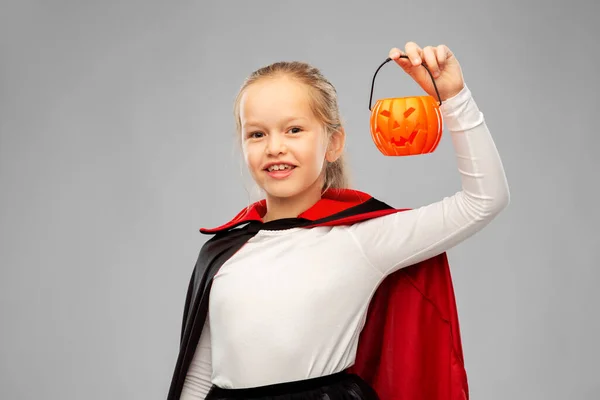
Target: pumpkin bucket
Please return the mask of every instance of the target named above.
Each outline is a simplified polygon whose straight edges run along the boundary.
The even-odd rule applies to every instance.
[[[376,71],[373,78],[369,106],[371,112],[370,121],[370,127],[372,139],[379,151],[386,156],[406,156],[430,153],[436,149],[442,137],[443,122],[439,106],[441,106],[442,102],[434,79],[426,65],[422,64],[432,78],[434,88],[438,97],[438,102],[430,95],[393,98],[386,98],[377,100],[375,106],[371,107],[375,78],[380,68],[392,59],[388,57],[379,67]],[[401,55],[402,58],[409,58],[405,55]]]

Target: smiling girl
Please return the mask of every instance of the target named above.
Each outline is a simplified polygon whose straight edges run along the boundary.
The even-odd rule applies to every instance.
[[[335,89],[315,67],[299,62],[279,62],[257,70],[244,83],[235,102],[235,118],[246,165],[265,197],[219,228],[201,230],[216,235],[204,245],[188,290],[180,352],[168,399],[328,399],[377,399],[379,394],[364,380],[348,371],[354,364],[370,300],[380,284],[394,272],[440,254],[478,232],[509,204],[509,190],[501,161],[483,116],[463,80],[460,64],[447,46],[421,48],[410,41],[403,52],[394,47],[388,55],[430,95],[438,97],[422,62],[432,71],[442,103],[441,111],[455,151],[463,190],[426,206],[400,212],[368,213],[378,202],[365,193],[350,189],[344,163],[345,131],[341,123]]]
[[[316,81],[318,72],[300,63],[280,63],[261,71],[243,88],[236,104],[236,119],[240,124],[239,130],[243,143],[243,151],[246,163],[254,180],[266,194],[267,211],[263,218],[265,222],[276,219],[296,216],[317,202],[328,185],[339,189],[347,184],[340,181],[346,178],[341,158],[345,139],[344,131],[339,122],[339,112],[336,105],[326,103],[335,101],[332,95],[333,87],[324,81]],[[315,80],[313,84],[305,83]],[[339,171],[336,177],[335,170]]]

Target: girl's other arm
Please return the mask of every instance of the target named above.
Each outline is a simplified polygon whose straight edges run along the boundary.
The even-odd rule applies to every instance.
[[[212,370],[211,345],[209,319],[207,315],[205,324],[195,352],[194,357],[190,366],[185,380],[180,400],[204,400],[212,385]]]

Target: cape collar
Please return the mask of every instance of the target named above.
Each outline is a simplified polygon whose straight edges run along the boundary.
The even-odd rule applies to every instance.
[[[311,207],[296,217],[287,220],[294,221],[302,220],[306,221],[314,221],[331,216],[355,206],[362,204],[373,197],[368,194],[360,191],[348,189],[330,189],[323,194],[321,199]],[[212,228],[200,228],[200,233],[211,234],[221,232],[249,222],[261,224],[269,224],[272,222],[284,222],[280,220],[264,223],[262,218],[266,213],[266,200],[262,199],[241,210],[235,217],[228,222],[220,226]]]

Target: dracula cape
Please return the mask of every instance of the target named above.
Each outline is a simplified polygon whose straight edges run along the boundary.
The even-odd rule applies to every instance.
[[[357,374],[374,388],[381,400],[417,399],[422,400],[464,400],[469,398],[467,378],[464,363],[455,297],[446,252],[393,273],[382,282],[371,300],[364,328],[361,333],[355,363],[348,371]],[[178,400],[207,316],[212,279],[224,263],[261,229],[273,230],[303,227],[346,225],[405,210],[393,208],[365,193],[347,189],[330,190],[312,207],[297,217],[263,223],[261,217],[265,210],[265,200],[258,202],[243,210],[228,223],[214,229],[200,229],[202,233],[213,235],[202,247],[190,280],[185,303],[179,351],[167,399]]]

